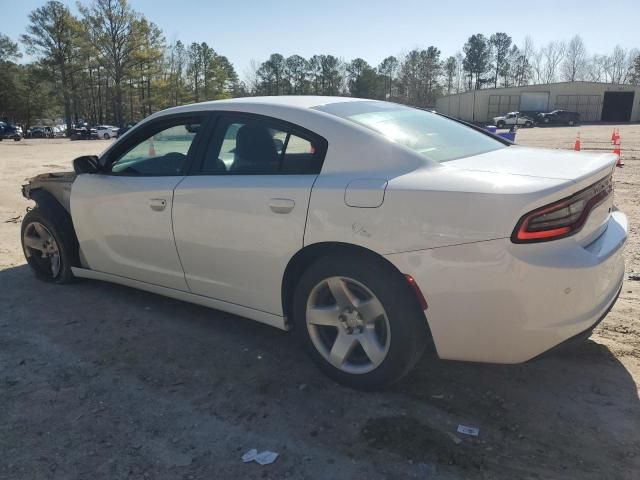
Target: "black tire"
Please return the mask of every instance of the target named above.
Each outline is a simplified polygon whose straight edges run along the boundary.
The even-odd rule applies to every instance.
[[[48,205],[46,206],[39,206],[29,211],[23,219],[21,230],[21,240],[26,259],[37,277],[44,281],[60,284],[70,283],[75,279],[70,267],[79,265],[78,254],[78,245],[73,227],[66,211],[60,205]],[[59,272],[54,276],[51,271],[50,259],[42,258],[38,251],[25,247],[25,232],[32,222],[37,222],[44,226],[51,234],[55,240],[60,256],[60,263]]]
[[[103,134],[103,138],[106,140],[109,140],[110,138],[109,134],[108,133],[104,133],[106,134]]]
[[[501,120],[499,122],[498,120],[496,127],[501,129],[505,127],[505,122]]]
[[[527,121],[527,123],[526,121],[524,125],[525,127],[526,128],[531,128],[533,127],[533,123],[531,121]]]
[[[361,258],[344,255],[321,257],[305,270],[300,279],[294,294],[293,305],[293,322],[295,335],[303,344],[314,361],[324,373],[340,384],[353,388],[364,390],[376,390],[387,386],[397,381],[409,372],[421,357],[428,343],[429,335],[428,325],[414,292],[407,282],[404,276],[383,260],[367,257]],[[306,318],[308,300],[314,288],[328,278],[337,276],[353,279],[365,286],[375,295],[382,305],[387,317],[390,330],[389,348],[384,359],[376,368],[366,373],[348,373],[334,366],[319,352],[310,336]]]

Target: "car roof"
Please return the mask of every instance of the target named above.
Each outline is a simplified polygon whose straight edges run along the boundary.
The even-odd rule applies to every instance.
[[[184,105],[171,108],[157,112],[144,119],[140,124],[169,115],[178,114],[188,114],[211,111],[239,112],[269,116],[294,123],[322,135],[322,131],[318,130],[316,120],[320,117],[332,117],[331,123],[343,123],[350,128],[356,128],[354,124],[338,117],[313,108],[326,105],[349,102],[377,102],[384,103],[377,100],[332,96],[260,96],[258,97],[246,97],[231,99],[210,101]]]
[[[268,96],[246,97],[224,100],[219,100],[207,102],[203,102],[202,105],[210,105],[214,106],[222,104],[250,104],[273,105],[298,108],[311,108],[336,103],[362,101],[371,101],[373,100],[349,97],[329,96],[314,96],[310,95],[288,96]]]
[[[327,96],[301,96],[269,96],[247,97],[203,102],[170,108],[157,113],[148,118],[174,113],[184,113],[219,109],[224,110],[233,110],[235,106],[245,110],[251,110],[256,108],[264,110],[274,108],[279,111],[288,110],[309,110],[315,107],[336,103],[366,101],[377,101],[375,100],[349,97]]]

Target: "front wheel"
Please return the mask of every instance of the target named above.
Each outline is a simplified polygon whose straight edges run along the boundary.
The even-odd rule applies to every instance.
[[[333,257],[321,259],[309,267],[301,277],[294,296],[293,314],[295,331],[315,362],[329,377],[346,386],[367,390],[377,389],[391,384],[403,377],[421,357],[427,343],[428,329],[426,319],[403,275],[382,261],[366,259],[361,260],[348,257]]]
[[[109,140],[110,138],[109,134],[107,133],[106,132],[103,136],[103,137],[105,140]]]
[[[57,212],[46,210],[36,207],[28,212],[23,219],[21,231],[22,245],[26,260],[38,278],[45,281],[59,284],[71,282],[74,278],[71,267],[74,262],[75,245],[71,234],[67,230],[66,220],[58,217]]]
[[[505,127],[505,122],[503,121],[498,121],[496,127],[501,129]]]
[[[532,128],[533,126],[532,122],[531,121],[527,121],[527,123],[526,121],[524,125],[525,127],[526,128]]]

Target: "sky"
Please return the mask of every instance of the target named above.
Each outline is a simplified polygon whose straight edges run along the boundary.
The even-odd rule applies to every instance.
[[[434,45],[442,51],[443,57],[456,54],[471,34],[503,31],[511,35],[516,44],[522,44],[526,35],[531,35],[537,47],[552,40],[567,40],[576,34],[582,36],[589,53],[609,53],[618,43],[625,48],[640,48],[640,0],[618,0],[614,2],[591,0],[543,0],[506,2],[473,0],[450,1],[408,0],[323,0],[311,2],[303,0],[215,0],[205,1],[183,0],[129,0],[130,5],[162,28],[168,42],[179,40],[186,44],[205,41],[219,53],[229,58],[242,78],[248,70],[251,60],[262,61],[275,51],[285,56],[298,54],[308,58],[314,54],[332,54],[348,61],[359,56],[374,66],[387,56],[401,54],[414,48]],[[16,40],[24,32],[30,11],[44,4],[46,0],[0,0],[0,32]],[[77,12],[76,0],[62,0],[72,11]]]

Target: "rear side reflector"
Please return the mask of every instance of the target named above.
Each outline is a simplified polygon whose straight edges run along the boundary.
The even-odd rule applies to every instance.
[[[610,176],[571,196],[535,210],[523,216],[519,221],[511,237],[513,243],[528,243],[548,241],[563,238],[577,233],[584,225],[591,211],[605,200],[613,191],[612,177]]]
[[[411,275],[405,274],[405,278],[406,278],[408,283],[413,290],[420,305],[423,310],[427,310],[428,306],[427,302],[423,294],[420,289],[415,280]]]

